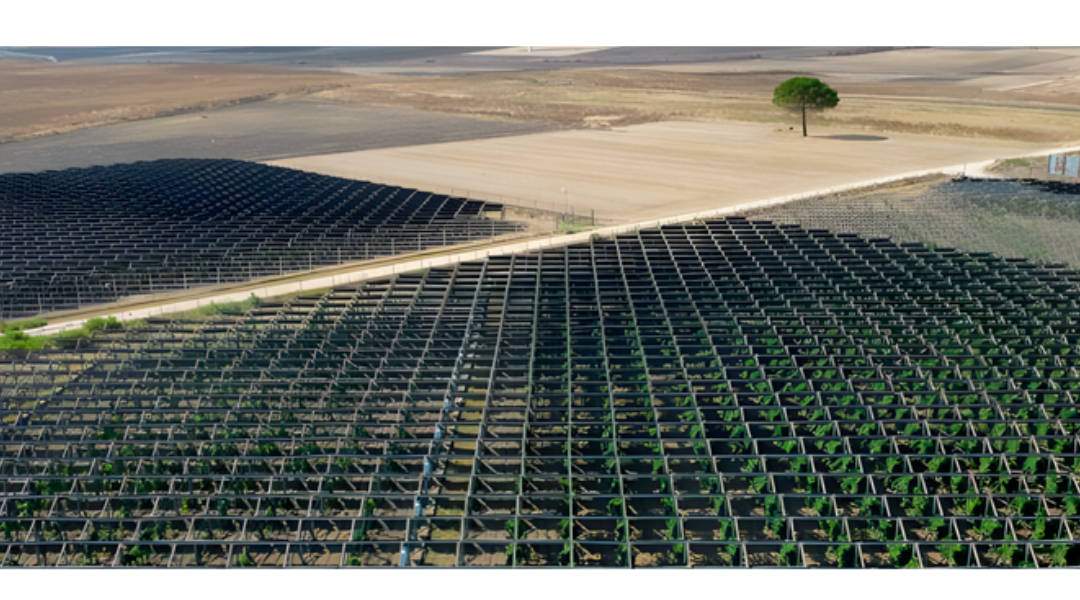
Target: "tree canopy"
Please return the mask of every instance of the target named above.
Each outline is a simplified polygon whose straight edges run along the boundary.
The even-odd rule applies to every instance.
[[[773,96],[773,104],[779,107],[800,112],[802,116],[803,137],[807,136],[806,123],[806,110],[821,110],[837,106],[839,102],[839,97],[837,92],[819,79],[808,77],[794,77],[783,82],[775,88]]]

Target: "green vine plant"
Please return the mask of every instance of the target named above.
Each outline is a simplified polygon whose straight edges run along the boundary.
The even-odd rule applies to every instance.
[[[910,544],[890,544],[887,548],[891,566],[903,568],[918,568],[920,565],[912,547]]]
[[[957,543],[950,543],[948,544],[941,544],[936,547],[937,551],[941,554],[947,565],[952,566],[957,566],[959,563],[959,557],[965,550],[965,546]]]
[[[798,546],[794,543],[785,543],[780,548],[778,554],[779,564],[782,566],[796,566],[798,563]]]

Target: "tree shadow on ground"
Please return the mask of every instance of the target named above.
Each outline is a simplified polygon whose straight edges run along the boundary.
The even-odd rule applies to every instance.
[[[810,136],[815,138],[846,141],[887,141],[889,138],[883,136],[862,134],[837,134],[835,135],[829,135],[825,136],[821,135],[815,136]]]

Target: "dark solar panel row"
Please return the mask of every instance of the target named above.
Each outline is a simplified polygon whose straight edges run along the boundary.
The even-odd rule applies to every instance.
[[[239,161],[221,160],[163,160],[120,165],[28,174],[0,175],[0,320],[109,301],[128,296],[300,271],[326,265],[415,251],[518,231],[518,224],[485,218],[485,213],[501,210],[501,205]]]

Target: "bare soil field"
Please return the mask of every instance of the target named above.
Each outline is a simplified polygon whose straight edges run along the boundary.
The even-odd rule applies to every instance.
[[[553,47],[516,47],[354,47],[70,47],[0,48],[0,57],[103,64],[174,64],[183,63],[206,64],[253,64],[308,68],[313,67],[372,73],[418,73],[545,69],[568,67],[702,63],[740,59],[847,55],[882,50],[882,48],[840,47]]]
[[[350,72],[366,73],[429,74],[463,73],[487,71],[522,71],[573,68],[589,68],[700,64],[742,60],[801,58],[819,56],[849,55],[886,50],[888,48],[862,47],[745,47],[656,47],[628,47],[532,47],[531,53],[524,47],[508,47],[455,54],[449,53],[437,56],[418,57],[407,60],[343,64],[338,67]]]
[[[771,89],[784,78],[805,73],[820,75],[839,89],[842,100],[838,109],[814,117],[816,122],[870,134],[912,133],[1050,143],[1080,140],[1080,49],[999,49],[749,48],[625,48],[534,48],[532,55],[521,48],[326,48],[292,49],[201,48],[183,49],[16,49],[61,61],[0,60],[0,142],[42,136],[120,122],[154,119],[152,127],[134,131],[112,130],[99,139],[102,146],[113,150],[128,139],[139,139],[138,150],[155,150],[154,135],[162,135],[159,156],[170,156],[177,144],[208,156],[222,156],[223,148],[177,141],[177,136],[198,138],[214,124],[235,131],[227,122],[191,124],[191,134],[181,133],[176,116],[279,97],[314,99],[312,106],[341,105],[341,115],[352,109],[389,109],[496,118],[486,136],[512,132],[508,122],[525,122],[524,130],[563,128],[602,128],[672,120],[727,121],[791,124],[793,116],[770,105]],[[325,107],[308,115],[288,111],[281,118],[309,122],[309,129],[288,134],[305,142],[290,145],[285,135],[252,140],[260,149],[228,156],[263,158],[377,147],[384,144],[341,145],[339,131],[354,131],[351,126],[326,128],[306,117],[336,112]],[[429,143],[461,138],[460,121],[431,121],[428,136],[402,136],[400,143]],[[306,131],[324,131],[322,143]],[[290,129],[269,119],[271,130]],[[311,65],[337,70],[302,70]],[[256,112],[275,113],[277,105]]]
[[[479,138],[557,129],[611,129],[635,124],[681,121],[728,124],[734,121],[786,128],[796,124],[794,116],[770,105],[771,91],[778,82],[797,73],[820,75],[840,90],[840,107],[812,118],[812,128],[898,139],[904,134],[1058,145],[1080,139],[1080,49],[669,48],[534,48],[532,55],[520,47],[489,50],[480,48],[140,49],[89,51],[30,49],[61,62],[0,60],[0,141],[38,138],[4,146],[0,171],[33,170],[156,158],[191,156],[267,159]],[[135,61],[190,61],[195,64],[139,64]],[[337,71],[300,70],[314,64]]]
[[[918,170],[1018,154],[1036,149],[1027,142],[907,134],[867,135],[836,127],[815,125],[807,139],[788,129],[761,123],[718,121],[714,122],[659,122],[602,130],[562,131],[480,140],[294,158],[272,162],[279,165],[330,174],[484,198],[515,205],[596,215],[603,222],[629,222],[726,206],[740,202],[844,184]]]
[[[746,59],[661,66],[662,70],[692,73],[742,73],[775,70],[796,70],[833,78],[852,92],[858,92],[861,85],[870,85],[866,90],[881,93],[890,89],[900,93],[971,98],[977,96],[984,98],[1076,103],[1080,102],[1080,48],[920,48],[842,55]]]
[[[396,107],[367,106],[289,97],[217,109],[95,127],[5,144],[0,149],[0,173],[36,171],[169,158],[228,158],[250,160],[264,160],[294,156],[433,143],[544,131],[552,128],[545,123],[423,111],[404,106]]]
[[[64,47],[0,48],[0,56],[26,57],[68,63],[73,62],[107,64],[247,64],[329,68],[383,64],[407,64],[465,56],[486,50],[491,47],[405,46],[348,46],[344,47],[322,46],[288,46],[146,47],[129,46],[125,47]]]
[[[571,56],[579,56],[606,50],[606,47],[565,47],[555,46],[551,47],[541,46],[519,46],[515,47],[505,47],[468,53],[474,56],[511,57],[530,57],[559,58]]]
[[[354,76],[335,72],[294,70],[273,67],[228,65],[131,65],[51,63],[40,61],[0,60],[0,143],[106,124],[209,109],[285,95],[307,94],[346,85]]]
[[[641,68],[577,68],[507,72],[480,72],[421,77],[366,74],[347,87],[316,93],[318,97],[341,102],[411,107],[431,111],[544,120],[566,127],[598,128],[668,120],[734,120],[771,123],[794,123],[791,115],[771,105],[771,91],[780,81],[797,74],[819,74],[812,68],[827,60],[881,60],[893,51],[824,58],[738,61],[689,65],[684,71],[672,66]],[[837,88],[842,99],[839,108],[814,117],[817,122],[874,133],[911,133],[1038,142],[1063,142],[1080,139],[1080,94],[1046,92],[1048,76],[1060,90],[1067,90],[1074,64],[1069,54],[1054,55],[1055,60],[1022,68],[1049,71],[1054,64],[1061,68],[1060,75],[1038,74],[1045,82],[1031,84],[1032,72],[1008,81],[1024,87],[1011,88],[998,81],[994,90],[985,89],[985,80],[970,72],[931,81],[922,54],[915,54],[911,67],[899,60],[887,76],[868,68],[861,72],[854,68],[826,80]]]

